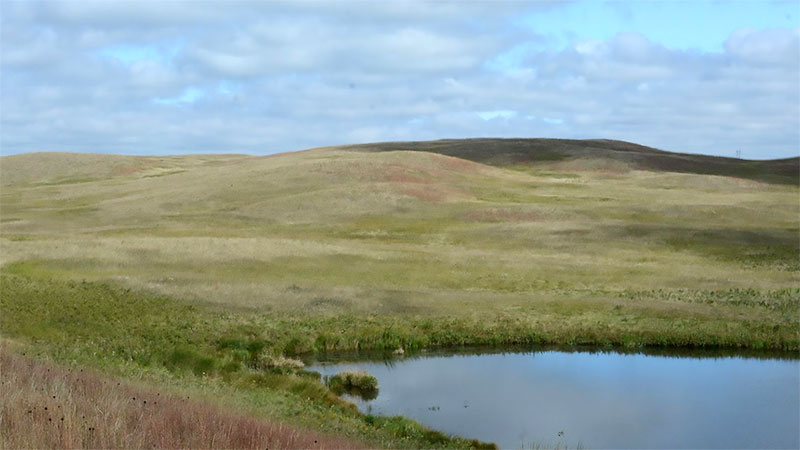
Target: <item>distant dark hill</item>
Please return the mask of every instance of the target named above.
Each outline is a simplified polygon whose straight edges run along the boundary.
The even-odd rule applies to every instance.
[[[546,139],[514,139],[479,138],[475,139],[450,139],[431,141],[392,142],[343,146],[337,148],[347,150],[369,152],[400,151],[398,150],[432,152],[496,166],[503,166],[547,163],[580,159],[604,159],[622,163],[632,169],[716,175],[744,178],[770,183],[791,184],[800,184],[800,158],[759,161],[691,154],[668,152],[624,141],[594,139],[590,140]]]

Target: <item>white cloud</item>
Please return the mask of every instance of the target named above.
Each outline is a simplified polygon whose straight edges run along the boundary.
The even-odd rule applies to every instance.
[[[672,50],[634,33],[621,33],[607,40],[577,41],[566,47],[549,47],[548,40],[517,24],[514,18],[540,8],[558,8],[557,4],[502,2],[391,2],[387,4],[166,2],[158,11],[134,2],[87,2],[15,2],[4,4],[0,24],[0,138],[3,153],[40,150],[108,151],[146,153],[219,151],[272,152],[353,142],[483,136],[606,138],[624,139],[671,150],[723,154],[741,146],[750,157],[796,156],[800,143],[799,30],[739,30],[731,35],[720,54]]]
[[[797,68],[800,63],[800,29],[791,30],[779,29],[760,30],[748,29],[743,29],[735,31],[726,42],[725,46],[727,53],[733,57],[742,59],[743,61],[760,64],[787,66]]]
[[[509,119],[513,118],[517,116],[517,112],[509,110],[493,110],[489,111],[482,111],[477,113],[480,118],[487,121],[499,118],[504,119]]]

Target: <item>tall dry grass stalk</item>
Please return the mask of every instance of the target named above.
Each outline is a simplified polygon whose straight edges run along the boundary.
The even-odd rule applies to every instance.
[[[353,448],[359,446],[351,442],[294,428],[290,426],[225,410],[219,407],[192,400],[137,387],[82,370],[69,370],[35,361],[3,349],[0,353],[0,447],[9,449],[32,448],[253,448],[267,449],[288,448]]]

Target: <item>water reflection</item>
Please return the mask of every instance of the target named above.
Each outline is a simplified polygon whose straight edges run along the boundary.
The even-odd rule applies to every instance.
[[[800,364],[794,355],[718,355],[697,357],[693,354],[663,356],[609,352],[562,351],[554,350],[526,353],[476,354],[426,355],[381,361],[346,361],[319,363],[310,367],[328,376],[343,370],[365,370],[376,376],[381,390],[377,398],[370,400],[353,399],[363,411],[387,415],[402,414],[443,431],[497,443],[506,448],[516,448],[534,443],[547,444],[558,442],[574,447],[581,443],[592,448],[797,448],[800,444]]]

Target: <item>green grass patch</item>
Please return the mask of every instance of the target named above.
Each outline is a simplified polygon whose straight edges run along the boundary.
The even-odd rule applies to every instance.
[[[257,363],[267,353],[281,354],[286,350],[300,350],[297,342],[303,336],[323,335],[323,325],[330,332],[331,324],[309,323],[302,327],[282,319],[266,318],[260,315],[238,315],[186,305],[164,297],[117,287],[105,283],[53,281],[3,274],[0,308],[0,329],[5,337],[16,339],[57,360],[98,367],[113,372],[127,374],[168,371],[174,377],[205,380],[203,384],[231,386],[241,390],[245,398],[253,395],[252,390],[265,389],[279,392],[283,400],[299,406],[311,401],[318,409],[331,411],[360,423],[361,416],[353,406],[332,393],[319,379],[319,375],[292,368],[262,366]],[[381,425],[363,429],[359,426],[346,426],[342,431],[370,442],[378,442],[385,446],[426,447],[442,445],[442,437],[407,419],[381,419]],[[465,448],[472,445],[471,441],[448,437],[443,446]],[[288,420],[295,418],[293,405],[278,413],[279,417]],[[387,333],[383,345],[394,344],[403,339]],[[312,347],[303,347],[303,351],[311,351]]]
[[[376,398],[379,392],[378,383],[377,378],[366,372],[361,371],[359,372],[342,372],[329,377],[325,380],[328,387],[335,392],[339,394],[346,393],[360,397],[364,399],[369,400]]]

